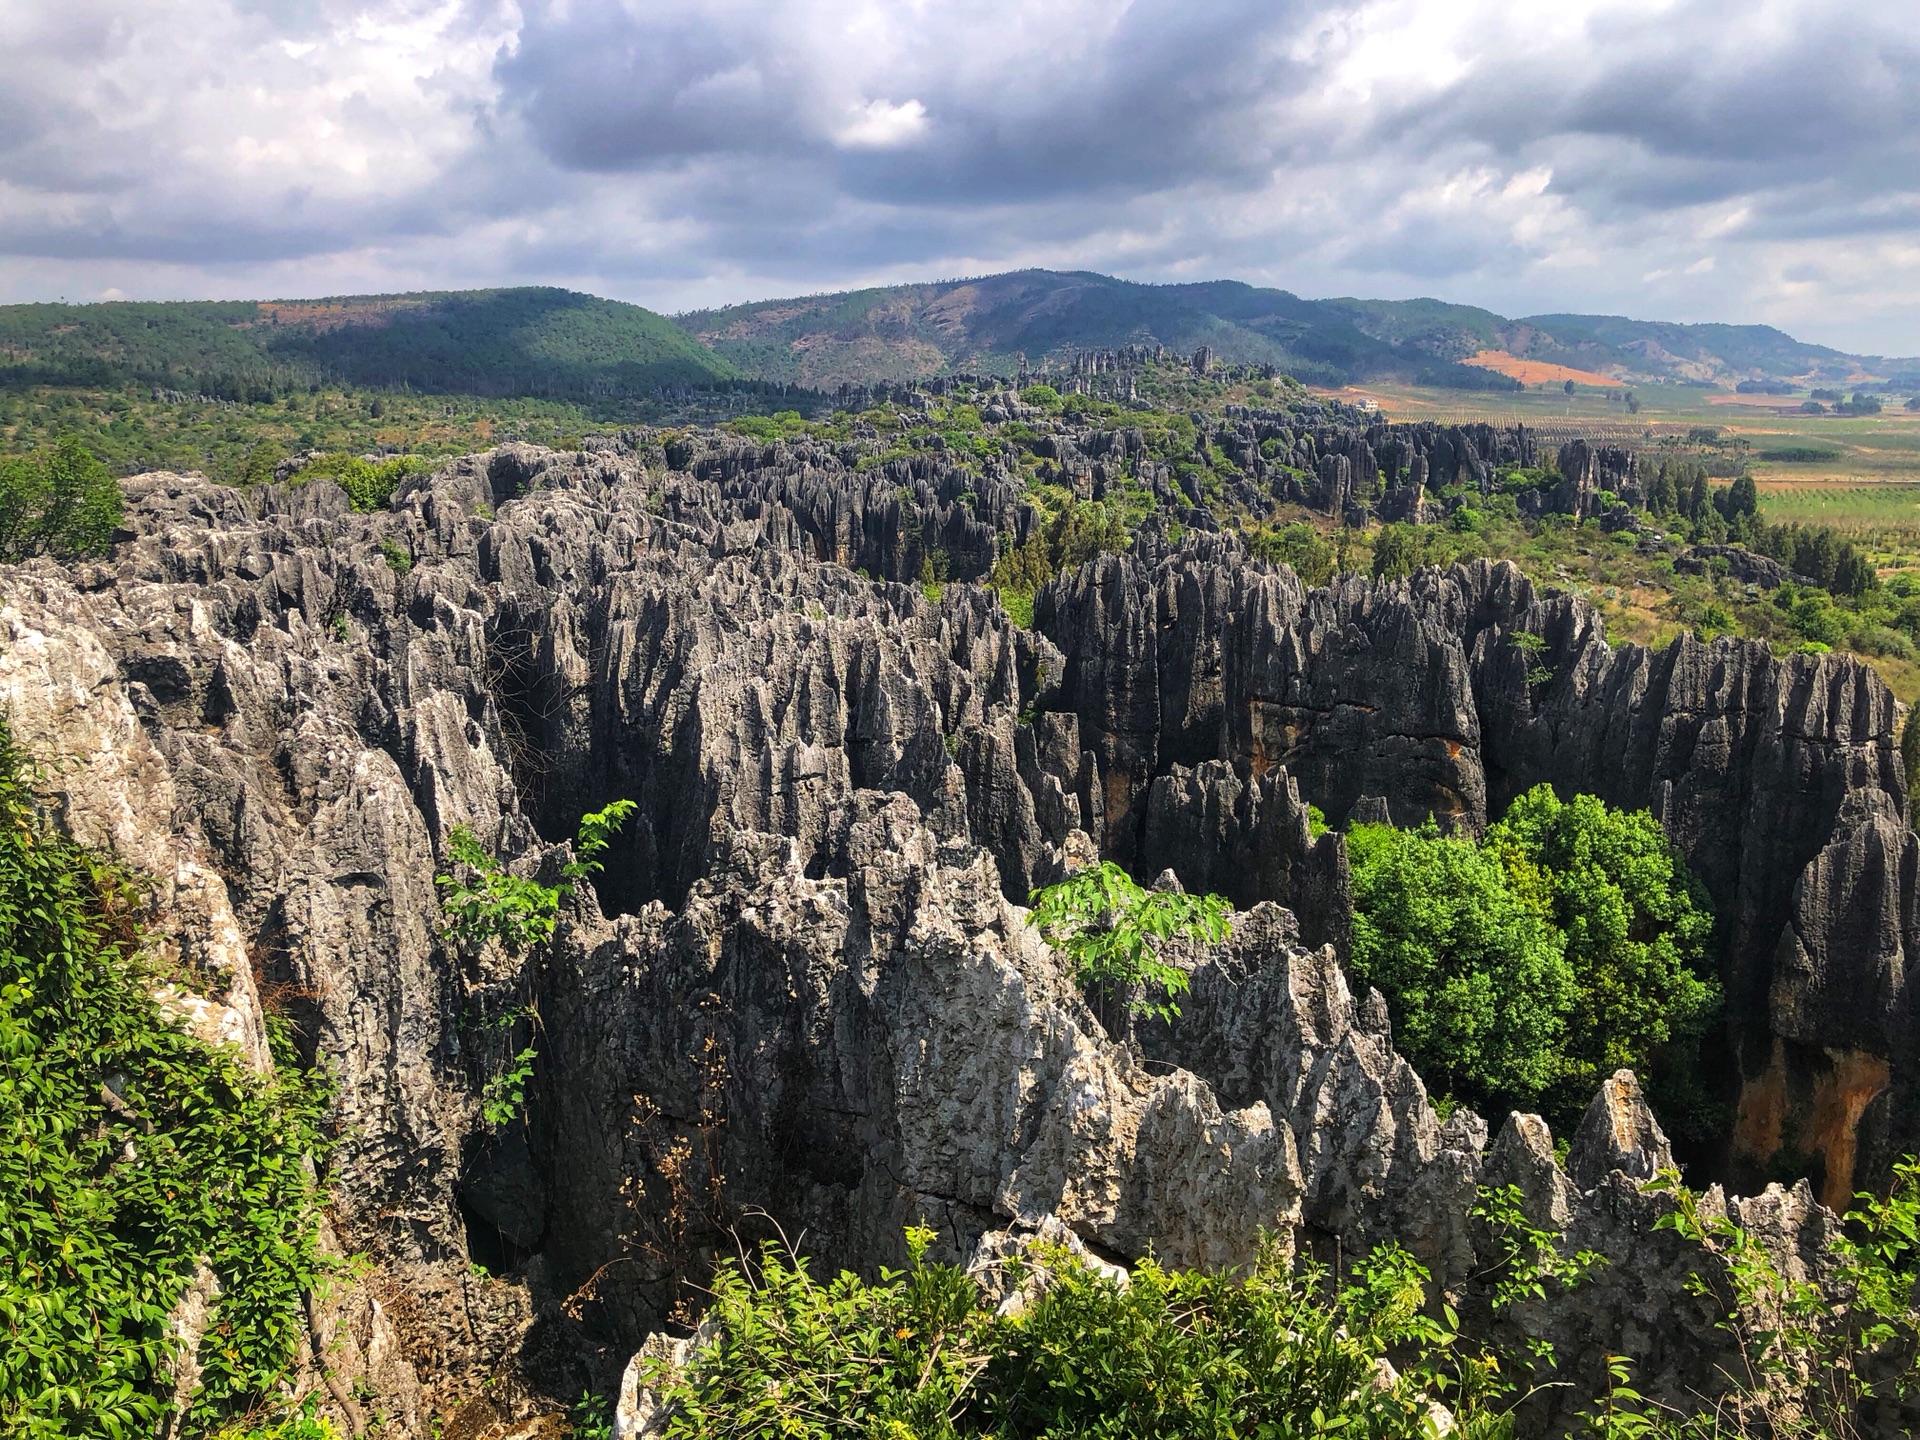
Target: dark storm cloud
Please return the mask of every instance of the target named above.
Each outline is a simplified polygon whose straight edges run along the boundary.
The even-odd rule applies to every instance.
[[[1438,292],[1504,309],[1686,306],[1736,319],[1810,315],[1882,329],[1920,306],[1920,37],[1909,0],[1868,0],[1842,14],[1814,0],[1761,4],[1487,0],[1132,0],[897,4],[829,0],[17,0],[0,66],[0,284],[140,285],[144,276],[267,276],[285,294],[306,274],[351,274],[363,286],[554,278],[664,303],[1039,263],[1178,279],[1233,274],[1308,291]],[[1863,308],[1870,275],[1888,300],[1874,317]]]
[[[1280,96],[1301,90],[1312,77],[1284,53],[1303,23],[1302,7],[1252,0],[1197,7],[1174,0],[1138,0],[1091,46],[1073,32],[1097,27],[1070,8],[1057,12],[1069,22],[1040,35],[1030,48],[1005,45],[992,7],[970,9],[890,35],[847,33],[832,6],[677,7],[537,5],[529,8],[517,49],[499,67],[504,104],[524,115],[534,142],[558,164],[598,171],[645,171],[716,153],[825,164],[840,188],[866,199],[909,204],[1034,200],[1086,189],[1154,190],[1199,173],[1219,181],[1264,178],[1289,147],[1287,129],[1267,122]],[[856,111],[874,101],[917,104],[926,119],[894,144],[859,144]]]

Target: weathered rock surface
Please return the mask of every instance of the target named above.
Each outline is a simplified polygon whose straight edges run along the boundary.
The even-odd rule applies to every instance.
[[[1914,860],[1893,696],[1867,665],[1848,656],[1774,656],[1764,644],[1682,638],[1661,651],[1607,645],[1596,614],[1574,598],[1539,592],[1511,565],[1480,562],[1384,585],[1345,576],[1328,589],[1306,592],[1290,574],[1243,561],[1222,536],[1169,553],[1104,557],[1042,593],[1035,622],[1067,658],[1058,703],[1075,713],[1104,780],[1108,851],[1125,860],[1240,874],[1236,899],[1263,895],[1243,857],[1251,778],[1275,774],[1337,826],[1379,799],[1396,824],[1433,817],[1476,830],[1538,782],[1654,812],[1709,891],[1726,940],[1732,1039],[1745,1088],[1732,1158],[1734,1176],[1754,1179],[1784,1143],[1821,1158],[1820,1192],[1832,1202],[1920,1141],[1902,1086],[1915,1069],[1915,1038],[1905,980],[1911,951]],[[1312,914],[1313,884],[1295,861],[1285,899]],[[1221,848],[1173,856],[1203,833],[1218,836]],[[1543,637],[1538,658],[1512,641],[1522,633]]]
[[[57,764],[72,826],[154,873],[217,1030],[254,1046],[263,1003],[286,1011],[342,1081],[334,1186],[340,1243],[371,1257],[371,1276],[317,1325],[412,1434],[438,1412],[473,1435],[504,1435],[554,1397],[613,1383],[641,1336],[682,1315],[682,1280],[768,1215],[824,1265],[898,1262],[904,1224],[924,1218],[956,1259],[990,1235],[1062,1224],[1099,1256],[1231,1265],[1266,1226],[1337,1254],[1398,1238],[1466,1294],[1488,1242],[1469,1212],[1477,1183],[1509,1183],[1585,1245],[1621,1257],[1581,1309],[1542,1313],[1579,1364],[1636,1353],[1661,1394],[1711,1382],[1717,1337],[1680,1299],[1691,1252],[1652,1224],[1665,1201],[1638,1188],[1665,1145],[1629,1078],[1610,1081],[1563,1171],[1537,1119],[1438,1121],[1375,996],[1351,996],[1339,960],[1349,906],[1343,845],[1306,808],[1478,825],[1538,780],[1654,809],[1710,889],[1729,935],[1748,1156],[1823,1136],[1829,1189],[1906,1142],[1914,1048],[1904,986],[1915,874],[1890,696],[1862,665],[1729,643],[1609,648],[1589,610],[1495,565],[1313,591],[1198,529],[1172,548],[1158,529],[1047,587],[1022,631],[978,587],[951,583],[936,601],[912,584],[931,535],[975,572],[1035,522],[1013,488],[917,457],[859,474],[828,448],[682,436],[566,455],[512,445],[408,483],[386,513],[355,515],[331,483],[240,492],[165,474],[130,482],[126,538],[102,564],[5,571],[0,676],[23,738]],[[1017,909],[1028,890],[1101,853],[1231,895],[1241,909],[1225,947],[1189,955],[1194,991],[1178,1022],[1111,1036]],[[593,888],[570,901],[553,945],[528,956],[459,953],[442,939],[435,883],[453,826],[467,825],[521,873],[556,879],[578,816],[619,797],[639,802]],[[490,1127],[480,1113],[484,1084],[525,1044],[539,1055],[525,1119]],[[1386,468],[1427,477],[1487,464],[1497,438],[1434,434]],[[1782,1242],[1815,1254],[1823,1214],[1803,1189],[1765,1211]],[[1301,452],[1381,473],[1374,449],[1302,432]],[[1547,639],[1537,658],[1509,642],[1523,630]]]

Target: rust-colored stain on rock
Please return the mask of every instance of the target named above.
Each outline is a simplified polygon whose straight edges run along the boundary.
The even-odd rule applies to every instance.
[[[1825,1156],[1825,1178],[1820,1199],[1830,1208],[1843,1213],[1849,1206],[1855,1189],[1854,1172],[1857,1151],[1858,1123],[1868,1104],[1889,1086],[1890,1072],[1887,1060],[1864,1051],[1827,1051],[1833,1066],[1816,1080],[1809,1126],[1810,1148]]]

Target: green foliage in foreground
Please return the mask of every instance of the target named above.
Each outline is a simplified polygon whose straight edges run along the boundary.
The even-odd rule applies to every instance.
[[[120,490],[107,469],[73,436],[62,437],[46,454],[0,457],[0,563],[16,563],[42,554],[63,561],[104,552],[123,514]]]
[[[1834,1241],[1835,1263],[1821,1286],[1788,1276],[1757,1238],[1717,1210],[1708,1209],[1669,1172],[1648,1188],[1671,1192],[1675,1206],[1656,1223],[1693,1241],[1721,1262],[1712,1279],[1696,1271],[1689,1288],[1714,1306],[1739,1358],[1739,1373],[1727,1373],[1728,1393],[1714,1409],[1685,1417],[1659,1416],[1647,1404],[1636,1405],[1609,1434],[1628,1440],[1643,1434],[1695,1440],[1766,1436],[1771,1440],[1843,1440],[1887,1430],[1864,1422],[1874,1405],[1920,1398],[1920,1166],[1911,1156],[1894,1166],[1894,1182],[1886,1199],[1861,1192]]]
[[[711,1339],[685,1371],[658,1364],[647,1378],[666,1404],[666,1435],[682,1440],[769,1436],[882,1440],[1055,1440],[1163,1436],[1192,1440],[1341,1436],[1354,1440],[1511,1439],[1517,1406],[1545,1390],[1560,1390],[1575,1433],[1621,1440],[1854,1440],[1872,1402],[1913,1396],[1920,1387],[1920,1165],[1904,1162],[1888,1200],[1863,1195],[1848,1218],[1826,1289],[1787,1279],[1757,1239],[1714,1212],[1669,1174],[1649,1188],[1673,1193],[1663,1224],[1701,1247],[1692,1287],[1720,1313],[1730,1364],[1717,1393],[1681,1412],[1635,1391],[1631,1360],[1611,1355],[1603,1376],[1562,1371],[1551,1343],[1522,1336],[1525,1302],[1567,1299],[1605,1260],[1527,1222],[1518,1189],[1482,1190],[1473,1212],[1493,1244],[1476,1282],[1476,1314],[1521,1323],[1467,1329],[1414,1257],[1395,1245],[1380,1246],[1342,1277],[1289,1259],[1267,1238],[1242,1272],[1179,1271],[1141,1260],[1124,1284],[1058,1248],[1039,1246],[1007,1268],[1022,1303],[995,1308],[963,1270],[926,1261],[932,1230],[908,1231],[909,1269],[816,1282],[803,1261],[769,1243],[751,1263],[724,1265],[712,1286]],[[1450,1410],[1454,1428],[1443,1433],[1434,1405]]]
[[[669,1437],[868,1437],[879,1440],[955,1440],[959,1437],[1270,1437],[1413,1437],[1425,1434],[1429,1400],[1445,1395],[1463,1410],[1460,1436],[1486,1440],[1512,1433],[1504,1402],[1510,1392],[1491,1356],[1461,1340],[1451,1311],[1427,1316],[1427,1275],[1406,1252],[1387,1246],[1355,1270],[1343,1289],[1317,1268],[1296,1271],[1270,1240],[1246,1273],[1172,1271],[1142,1260],[1124,1287],[1059,1250],[1041,1251],[1032,1301],[1009,1314],[995,1314],[964,1270],[924,1260],[932,1231],[909,1231],[912,1264],[870,1284],[851,1274],[816,1283],[803,1262],[766,1245],[752,1267],[724,1266],[713,1287],[717,1338],[689,1375],[662,1370],[653,1379],[674,1409]],[[1378,1367],[1390,1347],[1403,1358],[1417,1345],[1415,1362],[1390,1381]],[[1028,1277],[1016,1266],[1008,1278],[1018,1286]]]
[[[1480,843],[1441,834],[1430,822],[1418,831],[1358,825],[1347,836],[1355,899],[1352,966],[1357,983],[1378,986],[1389,1001],[1397,1046],[1430,1081],[1463,1099],[1495,1109],[1541,1107],[1558,1129],[1574,1124],[1599,1081],[1621,1066],[1652,1076],[1652,1093],[1684,1134],[1706,1119],[1688,1062],[1720,1001],[1707,950],[1712,923],[1706,896],[1648,813],[1616,811],[1590,795],[1563,802],[1544,784],[1520,797]]]
[[[276,1077],[257,1077],[238,1055],[185,1035],[152,995],[162,978],[142,956],[139,889],[125,871],[63,837],[36,803],[27,764],[0,722],[0,1432],[12,1437],[148,1436],[161,1416],[173,1346],[164,1323],[204,1257],[222,1287],[197,1359],[205,1368],[186,1430],[199,1435],[276,1398],[303,1334],[303,1298],[323,1273],[315,1249],[319,1196],[307,1162],[318,1153],[326,1090],[298,1071],[289,1045],[276,1044]]]
[[[1158,946],[1180,937],[1215,944],[1227,938],[1231,906],[1226,897],[1143,890],[1118,864],[1104,861],[1054,885],[1033,891],[1031,921],[1046,939],[1072,961],[1077,982],[1124,999],[1130,1013],[1169,1019],[1179,1013],[1175,997],[1189,988],[1187,972],[1160,959]]]

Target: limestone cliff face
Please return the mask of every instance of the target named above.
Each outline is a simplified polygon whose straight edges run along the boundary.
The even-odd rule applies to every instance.
[[[1824,1160],[1823,1196],[1838,1202],[1920,1139],[1904,1087],[1914,1073],[1915,1040],[1904,978],[1914,946],[1914,863],[1894,698],[1867,664],[1846,656],[1775,656],[1762,644],[1681,638],[1660,652],[1606,643],[1597,615],[1574,597],[1541,593],[1511,565],[1480,562],[1385,585],[1347,576],[1326,590],[1304,592],[1292,575],[1242,561],[1223,537],[1166,554],[1107,557],[1052,586],[1036,609],[1036,624],[1067,656],[1061,703],[1074,711],[1104,780],[1108,850],[1126,860],[1174,867],[1247,903],[1264,897],[1294,904],[1305,922],[1339,886],[1339,862],[1306,860],[1301,837],[1249,839],[1261,824],[1255,788],[1278,776],[1280,794],[1316,803],[1336,826],[1366,800],[1403,825],[1432,816],[1476,830],[1536,783],[1654,812],[1712,895],[1728,958],[1732,1033],[1744,1081],[1733,1173],[1751,1178],[1783,1144]]]
[[[640,1337],[683,1304],[681,1281],[770,1219],[829,1265],[896,1262],[904,1223],[927,1219],[956,1259],[998,1234],[1063,1222],[1098,1254],[1224,1265],[1247,1257],[1262,1226],[1341,1253],[1398,1237],[1466,1296],[1488,1241],[1468,1214],[1476,1183],[1512,1180],[1532,1208],[1608,1254],[1638,1257],[1578,1310],[1540,1315],[1584,1366],[1632,1349],[1661,1394],[1712,1383],[1718,1337],[1685,1300],[1680,1242],[1650,1229],[1663,1201],[1638,1189],[1665,1147],[1628,1076],[1603,1092],[1563,1171],[1538,1120],[1438,1122],[1376,996],[1352,996],[1339,963],[1349,905],[1343,845],[1308,820],[1368,808],[1477,825],[1536,779],[1655,808],[1709,885],[1730,930],[1754,1151],[1827,1137],[1829,1172],[1879,1163],[1914,1075],[1903,985],[1915,875],[1889,697],[1866,669],[1836,658],[1778,660],[1754,645],[1611,650],[1590,612],[1499,565],[1311,592],[1204,532],[1171,547],[1156,533],[1049,586],[1024,631],[973,585],[909,586],[928,534],[988,556],[1034,522],[1011,489],[916,461],[875,480],[828,451],[685,436],[575,454],[508,446],[410,483],[383,514],[355,515],[330,483],[239,492],[167,474],[130,481],[126,535],[104,563],[3,572],[0,679],[23,737],[53,763],[74,828],[154,873],[224,1034],[256,1045],[262,1003],[286,1011],[341,1080],[335,1225],[373,1271],[321,1324],[409,1434],[458,1405],[464,1434],[501,1434],[547,1401],[615,1377]],[[1029,890],[1102,853],[1232,895],[1240,909],[1225,947],[1192,955],[1193,1001],[1175,1024],[1110,1035],[1017,908]],[[619,797],[639,802],[594,888],[570,899],[553,944],[525,956],[447,946],[433,880],[460,824],[526,874],[556,879],[579,815]],[[489,1126],[480,1093],[519,1046],[539,1050],[525,1118]],[[1781,1236],[1816,1249],[1824,1215],[1806,1190],[1771,1193]],[[1537,663],[1511,636],[1545,636]]]

